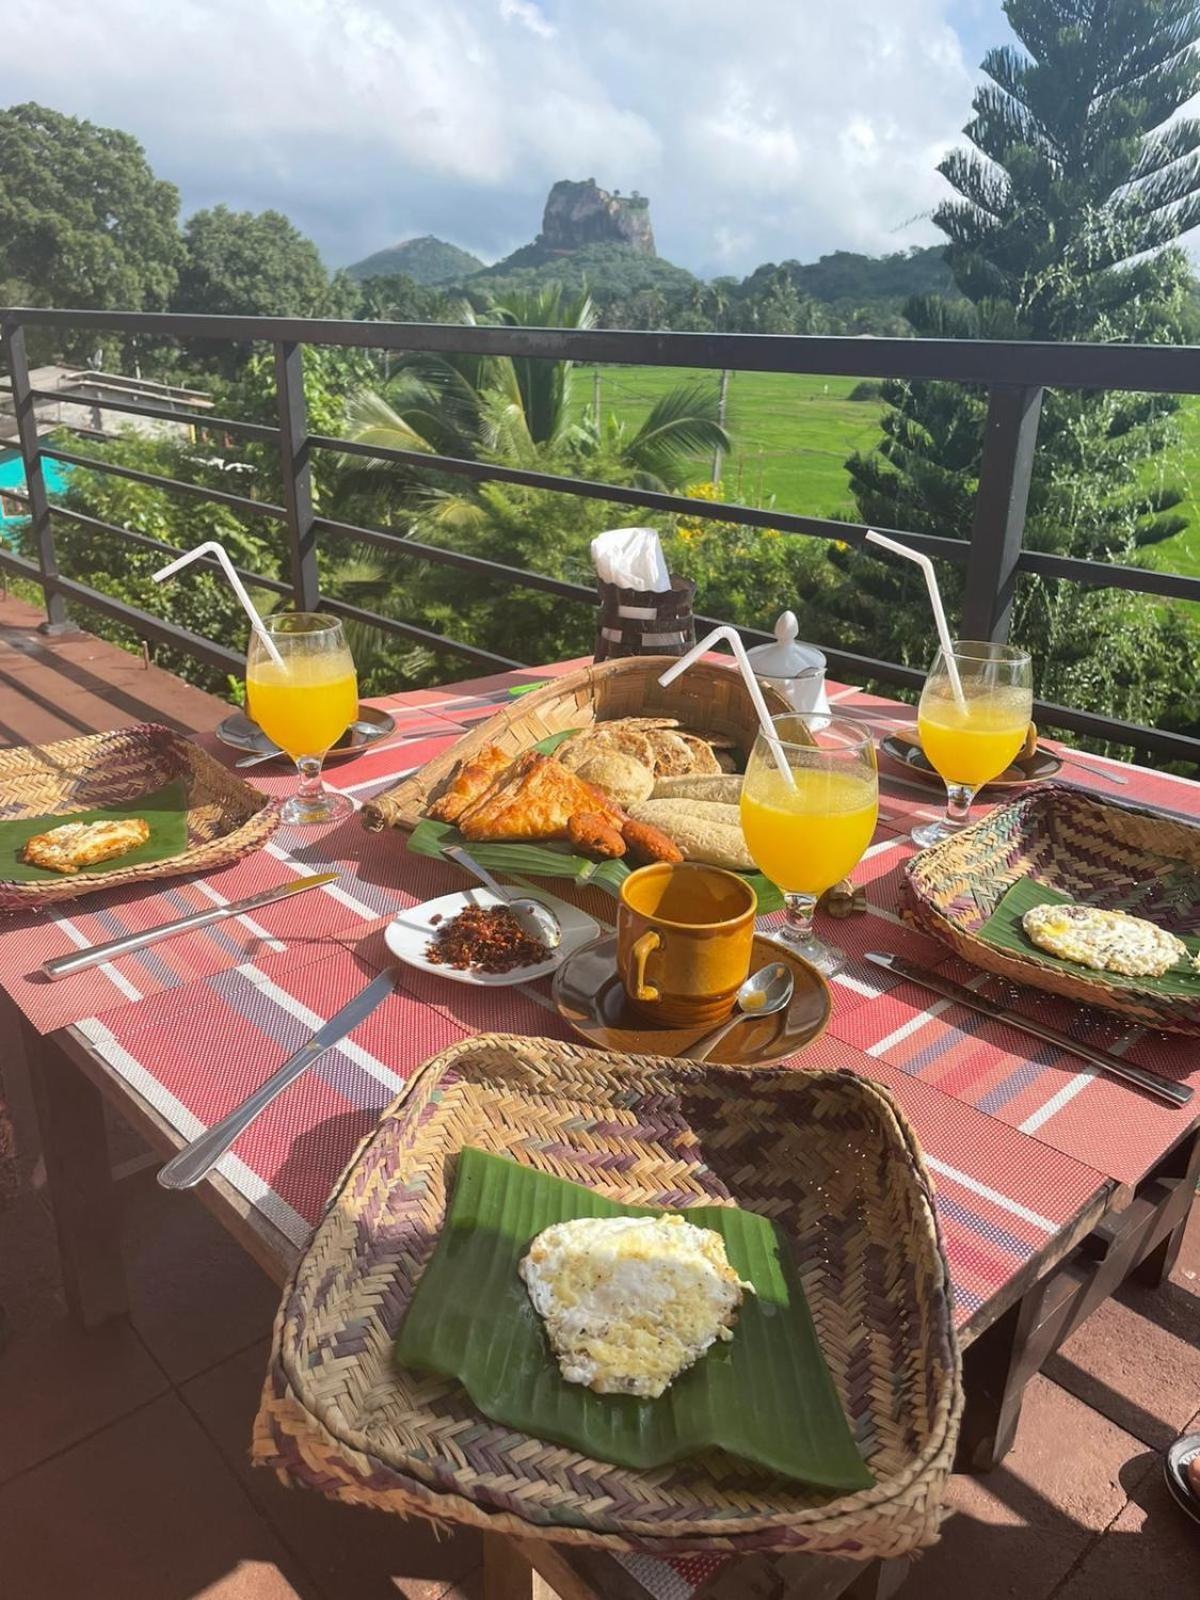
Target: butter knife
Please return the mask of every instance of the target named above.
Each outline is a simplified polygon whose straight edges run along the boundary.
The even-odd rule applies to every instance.
[[[158,1184],[167,1189],[190,1188],[200,1181],[229,1149],[240,1135],[275,1098],[325,1053],[344,1038],[395,989],[391,970],[379,974],[319,1029],[270,1077],[228,1114],[177,1153],[158,1173]]]
[[[933,991],[954,1002],[1077,1056],[1111,1076],[1119,1078],[1177,1108],[1187,1105],[1193,1097],[1193,1088],[1155,1075],[1107,1051],[1083,1044],[1064,1032],[1042,1023],[1015,1015],[1008,1009],[987,997],[888,952],[867,951],[866,959],[908,981]]]
[[[244,899],[197,913],[45,962],[41,970],[48,979],[57,980],[183,932],[192,931],[219,921],[239,916],[274,902],[335,881],[339,874],[331,872],[295,879]]]

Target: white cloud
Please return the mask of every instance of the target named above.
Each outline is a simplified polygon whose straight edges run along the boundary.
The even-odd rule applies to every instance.
[[[842,248],[886,250],[934,237],[928,226],[902,227],[927,212],[944,189],[933,168],[968,116],[972,78],[947,17],[957,0],[756,0],[592,0],[438,0],[177,0],[168,8],[152,0],[58,0],[5,14],[6,92],[135,133],[160,174],[181,184],[186,208],[215,203],[284,209],[338,264],[404,236],[431,231],[494,256],[533,236],[550,182],[593,175],[603,185],[648,192],[660,252],[698,271],[748,271],[761,261]]]
[[[552,38],[557,30],[545,17],[536,5],[529,0],[500,0],[500,16],[505,21],[516,21],[523,25],[532,33],[543,38]]]

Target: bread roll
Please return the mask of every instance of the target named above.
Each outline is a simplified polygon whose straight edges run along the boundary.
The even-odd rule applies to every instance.
[[[733,870],[750,871],[756,869],[741,830],[739,809],[736,805],[680,799],[653,798],[631,808],[631,814],[636,821],[648,823],[664,832],[682,851],[686,859]]]
[[[652,799],[685,799],[708,803],[738,804],[743,782],[741,775],[698,776],[670,777],[659,779],[654,786]]]

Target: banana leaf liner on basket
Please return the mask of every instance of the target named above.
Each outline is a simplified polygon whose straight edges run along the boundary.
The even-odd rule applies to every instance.
[[[285,1479],[344,1500],[527,1538],[658,1554],[808,1550],[891,1557],[934,1541],[961,1408],[959,1362],[928,1180],[914,1139],[886,1090],[849,1073],[770,1070],[759,1073],[496,1035],[465,1041],[428,1062],[355,1156],[284,1293],[255,1432],[254,1457]],[[774,1475],[715,1449],[655,1468],[622,1468],[487,1420],[455,1379],[405,1370],[393,1362],[393,1342],[444,1224],[458,1152],[470,1146],[588,1187],[622,1204],[668,1207],[731,1204],[772,1217],[787,1241],[838,1397],[874,1485],[836,1496]]]
[[[1192,1034],[1200,1033],[1200,995],[1170,992],[1167,985],[1062,963],[1030,944],[1027,952],[1010,949],[986,936],[985,926],[1007,892],[1020,880],[1033,880],[1079,903],[1131,913],[1180,936],[1200,934],[1200,827],[1193,823],[1060,784],[1048,784],[994,810],[956,836],[915,855],[906,865],[902,909],[906,921],[945,943],[978,968],[1077,1002],[1098,1006],[1150,1027]]]
[[[216,870],[262,847],[278,825],[278,806],[199,747],[165,726],[149,723],[49,743],[0,750],[0,817],[5,837],[23,833],[21,822],[39,818],[34,832],[51,822],[103,813],[129,816],[144,806],[151,826],[150,847],[73,874],[19,874],[13,843],[0,841],[0,857],[7,847],[10,877],[0,861],[0,912],[33,909],[96,891],[159,878]],[[158,824],[172,843],[154,849]]]

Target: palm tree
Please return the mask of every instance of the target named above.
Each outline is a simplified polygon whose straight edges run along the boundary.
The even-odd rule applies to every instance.
[[[575,417],[572,405],[572,361],[536,358],[413,354],[403,358],[385,392],[360,391],[348,399],[349,435],[355,442],[383,447],[536,466],[563,454],[583,464],[604,454],[615,458],[646,488],[677,487],[695,470],[690,458],[729,449],[729,438],[719,421],[716,387],[697,382],[680,385],[661,397],[635,432],[615,418]],[[596,309],[586,290],[574,295],[556,283],[528,293],[512,291],[480,317],[464,303],[458,320],[471,326],[480,320],[494,326],[587,329],[596,325]],[[360,461],[343,457],[341,463],[347,481],[355,480]],[[396,475],[396,464],[377,460],[365,470]]]

